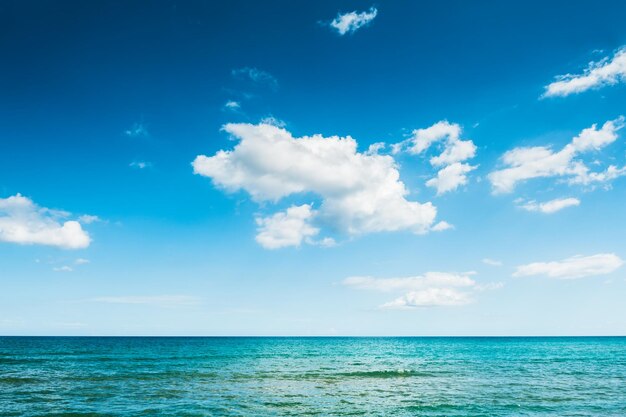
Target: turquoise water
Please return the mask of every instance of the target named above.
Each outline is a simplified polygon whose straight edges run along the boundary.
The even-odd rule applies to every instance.
[[[339,415],[393,416],[626,416],[626,338],[76,338],[0,337],[0,416],[73,415],[272,416]]]

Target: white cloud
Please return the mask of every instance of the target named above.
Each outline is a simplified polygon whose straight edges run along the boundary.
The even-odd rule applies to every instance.
[[[246,68],[233,69],[231,72],[232,75],[237,78],[245,78],[259,84],[264,84],[274,89],[278,88],[278,82],[275,77],[268,72],[256,68],[250,67],[244,67]]]
[[[145,305],[170,306],[181,306],[196,305],[200,303],[200,298],[194,296],[182,295],[157,295],[153,296],[114,296],[98,297],[90,299],[89,301],[102,303],[115,304],[128,304]]]
[[[225,103],[224,107],[228,109],[235,110],[239,109],[241,106],[239,102],[233,100],[229,100]]]
[[[575,158],[582,153],[599,150],[617,140],[617,133],[624,125],[624,116],[620,117],[614,120],[608,121],[598,130],[596,123],[589,128],[583,129],[579,135],[557,152],[546,146],[516,148],[505,153],[502,157],[502,161],[508,167],[491,172],[488,176],[495,193],[507,193],[513,191],[517,183],[531,179],[545,177],[568,177],[568,181],[573,184],[590,184],[596,182],[606,182],[626,173],[626,168],[619,168],[611,166],[604,172],[595,173],[589,172],[589,168],[581,161]]]
[[[265,117],[261,119],[260,123],[263,124],[267,124],[281,128],[285,128],[286,126],[286,122],[275,117],[270,115]]]
[[[435,287],[472,287],[477,283],[468,276],[471,274],[460,274],[440,272],[426,272],[424,275],[398,278],[375,278],[368,276],[355,276],[346,278],[343,282],[344,285],[357,289],[372,290],[385,292],[394,291],[409,291],[420,290]]]
[[[311,220],[315,214],[310,205],[306,204],[299,206],[292,206],[285,211],[276,213],[271,216],[262,218],[257,218],[258,232],[256,240],[261,246],[267,249],[275,249],[290,246],[300,246],[303,240],[309,240],[319,233],[319,229],[310,225]]]
[[[452,288],[430,288],[423,290],[410,292],[387,303],[382,304],[380,307],[384,309],[409,309],[419,307],[450,306],[458,306],[468,304],[473,302],[469,294]]]
[[[150,167],[153,165],[149,162],[143,161],[134,161],[129,164],[130,167],[140,169],[145,169]]]
[[[454,163],[438,171],[437,176],[428,180],[425,184],[430,187],[436,188],[437,192],[437,196],[456,189],[460,186],[467,184],[468,181],[467,174],[476,168],[476,166],[472,166],[468,164],[460,163]]]
[[[73,270],[73,268],[65,265],[65,266],[58,267],[54,267],[53,270],[53,271],[58,272],[72,272]]]
[[[624,264],[623,260],[615,254],[609,253],[603,253],[590,256],[574,256],[560,261],[546,262],[537,262],[518,266],[513,276],[518,277],[540,275],[544,275],[551,278],[566,279],[572,279],[581,278],[589,276],[608,274],[616,270]]]
[[[458,124],[454,124],[447,121],[440,121],[427,128],[414,130],[412,138],[392,146],[392,152],[397,153],[405,149],[409,153],[415,155],[424,153],[433,145],[439,142],[443,143],[443,151],[439,154],[430,158],[431,166],[439,168],[437,176],[428,180],[425,185],[436,189],[438,195],[455,190],[468,182],[467,174],[478,167],[463,162],[474,157],[477,149],[472,140],[461,140],[462,129]]]
[[[440,221],[432,227],[431,231],[438,231],[436,232],[443,231],[453,229],[454,229],[454,226],[451,224],[445,221]]]
[[[366,25],[376,17],[378,12],[376,8],[372,7],[368,11],[358,12],[354,11],[347,13],[338,15],[330,24],[330,26],[337,30],[340,35],[344,35],[347,33],[353,33],[360,28]]]
[[[580,205],[580,200],[576,198],[565,198],[561,199],[555,199],[545,202],[529,201],[518,206],[525,210],[535,212],[539,212],[549,214],[554,213],[568,207],[572,207]]]
[[[83,258],[78,258],[73,262],[77,265],[82,265],[90,263],[91,262],[87,259]]]
[[[100,222],[103,220],[98,217],[99,216],[93,215],[80,215],[78,219],[81,223],[86,224],[91,224],[96,222]]]
[[[616,84],[626,80],[626,48],[623,47],[616,52],[612,58],[607,57],[598,62],[591,62],[588,67],[582,74],[574,75],[568,74],[557,77],[558,81],[552,83],[545,87],[545,91],[542,97],[566,96],[583,92],[588,90]]]
[[[0,241],[27,245],[36,244],[54,246],[66,249],[78,249],[88,247],[91,240],[88,234],[82,228],[80,222],[71,220],[62,222],[59,218],[69,216],[69,213],[39,207],[31,200],[17,193],[16,195],[0,200]]]
[[[232,150],[222,150],[211,156],[199,155],[193,162],[194,173],[211,178],[215,185],[229,192],[244,190],[256,201],[277,201],[287,196],[308,193],[313,193],[323,198],[320,207],[315,213],[315,220],[351,235],[388,231],[410,230],[416,233],[425,233],[430,230],[436,216],[436,209],[430,202],[422,203],[407,200],[408,191],[401,180],[393,157],[374,153],[361,153],[357,151],[357,142],[351,137],[325,137],[318,135],[295,138],[287,130],[268,124],[226,124],[223,129],[239,141]]]
[[[362,290],[371,290],[381,292],[406,292],[394,300],[379,306],[384,309],[408,309],[416,307],[449,306],[466,304],[472,302],[472,296],[475,292],[499,288],[501,284],[495,283],[484,285],[478,285],[470,276],[473,272],[461,274],[438,272],[428,272],[423,275],[398,278],[375,278],[367,276],[347,277],[341,284],[349,287]]]
[[[489,258],[484,258],[483,260],[482,258],[482,263],[483,263],[490,266],[501,266],[504,264],[500,261]]]

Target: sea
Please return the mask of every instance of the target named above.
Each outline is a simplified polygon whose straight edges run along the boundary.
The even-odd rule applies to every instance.
[[[626,416],[626,337],[248,337],[0,337],[0,416],[441,416]]]

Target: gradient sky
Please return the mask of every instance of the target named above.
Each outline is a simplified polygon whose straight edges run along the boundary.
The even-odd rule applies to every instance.
[[[531,335],[626,334],[626,244],[626,129],[622,129],[626,112],[626,3],[621,1],[415,2],[411,1],[217,2],[155,2],[3,1],[0,12],[0,335]]]

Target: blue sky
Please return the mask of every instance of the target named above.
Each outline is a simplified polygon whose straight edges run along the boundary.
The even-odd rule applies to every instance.
[[[146,2],[54,2],[13,2],[0,4],[0,144],[0,334],[157,335],[463,335],[626,334],[624,244],[626,189],[626,86],[626,34],[623,2],[508,2],[504,3],[432,2]]]

